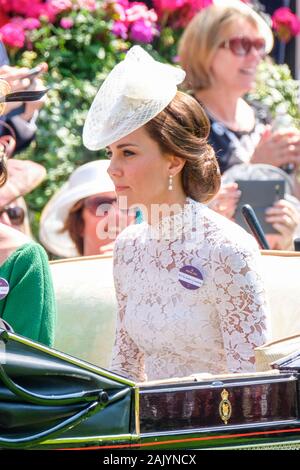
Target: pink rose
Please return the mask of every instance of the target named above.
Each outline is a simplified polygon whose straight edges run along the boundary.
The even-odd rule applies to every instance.
[[[115,21],[112,28],[112,32],[115,36],[120,37],[125,40],[126,40],[128,36],[127,32],[128,32],[126,24],[121,21]]]
[[[20,48],[24,46],[25,42],[25,34],[23,29],[21,25],[17,23],[7,23],[7,24],[1,27],[0,30],[0,39],[7,45],[11,47],[15,47]]]
[[[84,9],[88,10],[89,11],[95,11],[97,7],[96,0],[77,0],[78,7]]]
[[[48,2],[57,14],[62,12],[72,10],[73,4],[71,0],[49,0]]]
[[[61,18],[60,22],[60,26],[64,29],[71,29],[73,27],[74,23],[73,19],[71,18],[70,18],[65,17]]]
[[[25,31],[26,30],[31,30],[38,29],[41,25],[40,21],[36,18],[26,18],[26,19],[22,21],[22,25]]]
[[[288,42],[292,37],[297,35],[300,31],[300,20],[290,9],[286,7],[278,8],[274,13],[272,17],[273,27],[277,33],[280,40],[284,42]]]
[[[143,19],[139,20],[132,24],[130,31],[130,36],[133,41],[135,41],[143,43],[151,43],[154,37],[156,31],[153,27],[151,22]]]

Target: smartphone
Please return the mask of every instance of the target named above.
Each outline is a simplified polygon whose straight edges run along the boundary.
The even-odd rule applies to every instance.
[[[35,78],[40,75],[44,73],[48,70],[48,66],[47,63],[43,62],[44,63],[39,64],[35,67],[31,69],[21,77],[19,78],[27,78],[31,79]]]
[[[253,208],[265,234],[278,233],[273,226],[265,221],[265,213],[266,209],[272,206],[279,200],[284,198],[285,190],[285,181],[282,179],[275,179],[273,180],[235,180],[238,185],[241,195],[235,214],[235,221],[250,233],[250,230],[242,214],[242,207],[246,204],[250,204]]]

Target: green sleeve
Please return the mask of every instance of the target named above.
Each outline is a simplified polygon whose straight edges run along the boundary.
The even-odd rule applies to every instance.
[[[6,300],[2,316],[13,328],[15,332],[19,334],[49,346],[53,345],[54,341],[56,314],[56,306],[53,285],[47,256],[45,251],[41,246],[36,243],[30,243],[21,248],[18,252],[11,269],[9,278],[10,290]]]

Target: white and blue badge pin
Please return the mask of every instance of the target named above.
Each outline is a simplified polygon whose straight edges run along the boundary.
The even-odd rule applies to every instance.
[[[0,300],[4,299],[7,296],[9,292],[9,284],[7,280],[1,277],[0,278]]]
[[[187,289],[194,290],[195,290],[201,287],[203,283],[203,277],[200,271],[195,267],[191,265],[184,265],[179,271],[178,279],[181,285]]]

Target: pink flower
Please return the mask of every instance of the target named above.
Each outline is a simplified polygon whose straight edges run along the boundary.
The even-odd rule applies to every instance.
[[[36,18],[26,18],[26,19],[22,21],[22,25],[25,31],[26,30],[31,30],[38,29],[41,25],[40,21]]]
[[[64,29],[71,29],[73,27],[74,23],[73,19],[71,18],[70,18],[65,17],[61,18],[60,22],[60,26]]]
[[[57,14],[62,12],[72,10],[73,4],[71,0],[49,0],[48,2],[49,4]]]
[[[0,39],[7,45],[11,47],[15,47],[20,48],[24,46],[25,42],[25,34],[23,29],[21,25],[17,23],[7,23],[7,24],[1,27],[0,30]]]
[[[118,3],[114,3],[113,6],[113,10],[120,21],[126,22],[126,10],[122,5]]]
[[[0,0],[0,9],[1,15],[3,11],[4,12],[9,13],[11,10],[11,1],[9,0]]]
[[[133,2],[130,8],[126,9],[126,16],[128,21],[130,22],[134,22],[141,19],[153,21],[157,21],[157,15],[154,10],[148,10],[147,6],[144,4],[140,2]]]
[[[78,7],[84,9],[88,10],[89,11],[95,11],[97,8],[96,0],[77,0]]]
[[[112,32],[115,36],[120,37],[125,40],[126,40],[128,36],[127,32],[128,33],[127,27],[125,23],[121,21],[115,21],[112,28]]]
[[[0,27],[7,23],[9,20],[9,18],[5,15],[7,14],[3,13],[0,9]]]
[[[134,22],[131,27],[130,32],[130,36],[133,41],[135,41],[143,43],[151,43],[154,37],[156,31],[154,29],[151,22],[143,19]]]
[[[297,35],[300,31],[300,20],[290,9],[286,7],[278,8],[274,13],[272,17],[273,27],[277,33],[280,40],[284,42],[288,42],[292,37]]]
[[[171,12],[177,10],[177,9],[183,7],[186,2],[186,0],[153,0],[153,3],[156,10],[160,12],[165,11]]]
[[[175,29],[185,27],[188,23],[198,11],[208,6],[213,3],[213,0],[153,0],[154,7],[163,23],[163,26],[167,24]]]
[[[9,4],[10,6],[9,11],[15,15],[21,15],[27,18],[39,18],[43,16],[49,20],[53,23],[56,17],[57,11],[51,3],[51,0],[47,1],[47,3],[42,2],[42,0],[9,0]],[[6,0],[0,0],[0,2],[4,2]],[[1,9],[1,3],[0,6]]]

